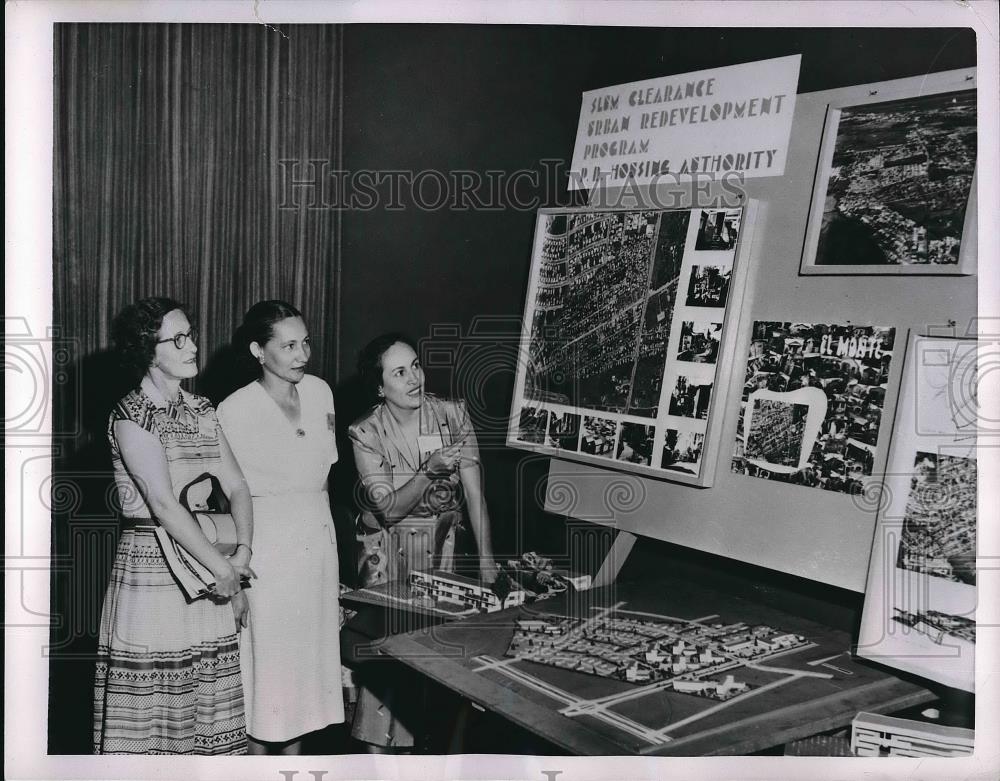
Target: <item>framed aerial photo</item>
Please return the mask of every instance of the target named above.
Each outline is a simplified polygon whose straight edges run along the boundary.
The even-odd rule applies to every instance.
[[[975,179],[977,152],[977,94],[974,69],[861,87],[857,95],[828,105],[801,263],[801,274],[958,275],[971,273],[975,265]]]
[[[672,210],[630,210],[548,209],[538,212],[528,293],[522,327],[521,350],[507,440],[509,445],[583,462],[704,487],[711,483],[717,456],[725,392],[732,372],[733,350],[746,281],[746,259],[756,207],[752,201],[740,207]]]
[[[977,593],[977,509],[976,408],[979,350],[975,339],[912,336],[910,341],[869,569],[857,655],[955,687],[973,692]]]

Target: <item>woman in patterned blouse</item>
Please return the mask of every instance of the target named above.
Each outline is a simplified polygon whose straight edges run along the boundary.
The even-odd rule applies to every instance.
[[[99,638],[94,705],[94,752],[100,754],[242,754],[247,744],[236,625],[247,623],[247,599],[241,592],[240,577],[254,577],[249,565],[253,531],[252,508],[249,492],[208,400],[182,390],[179,383],[198,374],[196,336],[181,305],[168,298],[145,298],[124,309],[114,321],[114,340],[124,363],[136,371],[137,387],[119,401],[109,417],[108,434],[122,515],[122,533],[103,608]],[[212,475],[228,497],[237,527],[239,547],[228,559],[210,543],[180,499],[185,487],[206,477]],[[169,570],[153,530],[160,525],[217,578],[214,595],[189,601]]]

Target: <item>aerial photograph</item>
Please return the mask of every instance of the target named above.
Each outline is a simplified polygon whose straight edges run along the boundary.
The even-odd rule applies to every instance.
[[[533,315],[525,398],[596,410],[656,418],[690,212],[629,211],[552,215],[546,217]]]
[[[966,207],[976,163],[976,89],[845,108],[841,111],[815,261],[816,265],[953,265],[958,263]]]
[[[747,458],[759,460],[771,464],[786,466],[797,466],[801,456],[805,425],[808,413],[808,405],[791,403],[773,399],[755,399],[750,428],[748,433],[745,453]]]
[[[918,452],[905,512],[897,562],[899,568],[967,584],[975,584],[977,488],[977,463],[975,459]]]

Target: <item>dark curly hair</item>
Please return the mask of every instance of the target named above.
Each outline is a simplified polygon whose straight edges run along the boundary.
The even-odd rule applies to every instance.
[[[148,297],[139,300],[125,307],[115,318],[112,324],[112,338],[122,364],[137,380],[149,369],[153,361],[160,330],[164,317],[170,312],[176,310],[184,311],[183,305],[174,299],[166,297]]]
[[[256,302],[246,313],[241,324],[234,335],[233,343],[239,358],[246,368],[250,368],[259,373],[261,368],[250,352],[249,347],[254,342],[263,345],[272,338],[274,324],[282,320],[293,317],[303,318],[301,312],[287,301],[275,299]]]
[[[372,340],[360,351],[357,363],[357,370],[364,388],[370,396],[373,403],[378,401],[378,391],[382,383],[382,358],[385,352],[396,343],[401,343],[407,345],[417,353],[417,347],[414,341],[408,336],[400,332],[390,332],[380,335]]]

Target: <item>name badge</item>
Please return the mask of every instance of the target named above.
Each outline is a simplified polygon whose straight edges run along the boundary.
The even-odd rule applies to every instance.
[[[421,454],[421,459],[425,459],[433,452],[442,448],[444,444],[440,434],[432,434],[428,435],[418,435],[418,448]]]
[[[204,438],[211,438],[217,435],[217,422],[205,416],[198,416],[197,423],[199,435]]]

